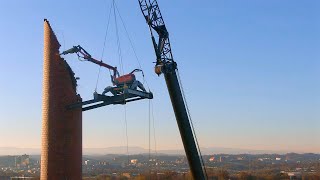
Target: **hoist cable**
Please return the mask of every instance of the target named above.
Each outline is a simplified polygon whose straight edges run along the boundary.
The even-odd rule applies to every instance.
[[[155,171],[156,175],[158,172],[158,168],[157,161],[158,157],[157,148],[156,133],[155,124],[154,115],[154,111],[153,100],[149,100],[151,101],[151,115],[153,127],[154,144],[155,157],[156,173]]]
[[[124,72],[122,58],[121,43],[120,44],[119,33],[117,19],[117,17],[115,7],[115,0],[113,0],[113,8],[114,6],[113,10],[115,25],[116,32],[117,42],[118,49],[119,61],[121,73],[123,76]]]
[[[106,45],[108,33],[110,21],[112,9],[113,7],[114,9],[112,1],[111,3],[108,17],[108,21],[107,25],[104,39],[103,48],[101,56],[101,62],[103,58],[104,57],[104,53]],[[109,70],[109,74],[111,75],[111,71],[112,70],[108,69]]]
[[[121,45],[119,37],[119,32],[118,27],[117,16],[115,8],[115,0],[113,0],[113,10],[114,18],[116,33],[117,41],[118,51],[119,61],[121,73],[122,75],[124,74],[124,70],[123,66],[122,57]],[[124,108],[124,114],[125,126],[126,144],[127,155],[128,165],[129,163],[129,146],[128,131],[128,127],[126,111],[126,107],[125,96],[123,96]]]
[[[112,2],[110,8],[109,12],[107,24],[105,33],[103,47],[101,56],[100,60],[102,61],[103,60],[104,52],[105,50],[107,37],[109,28],[111,13],[112,7],[113,9]],[[101,70],[101,66],[99,66],[98,74],[95,87],[95,93],[97,90],[97,88],[100,77]],[[108,71],[109,69],[109,73],[111,76],[111,72],[109,68]]]
[[[112,2],[110,8],[109,12],[107,24],[105,33],[103,47],[101,57],[101,61],[103,58],[105,49],[107,37],[108,35],[108,31],[110,22],[112,7],[113,9],[113,5]]]
[[[149,142],[148,146],[149,144],[148,152],[149,150],[149,159],[148,163],[149,169],[149,175],[151,178],[151,161],[152,163],[151,158],[151,101],[149,98],[148,108],[149,112],[148,110],[148,129],[149,127],[148,133],[149,137],[148,138]]]
[[[176,73],[178,78],[178,82],[180,86],[183,98],[184,103],[186,108],[187,114],[189,118],[189,122],[190,122],[193,135],[196,143],[196,147],[198,150],[201,162],[202,167],[204,171],[206,177],[208,180],[208,177],[206,169],[202,155],[201,151],[197,138],[194,127],[193,122],[191,118],[190,112],[188,106],[185,95],[183,87],[179,73],[179,72],[176,68]]]
[[[154,146],[154,150],[155,158],[154,156],[155,170],[155,174],[159,173],[158,172],[157,160],[158,158],[157,148],[156,133],[155,128],[154,111],[153,103],[152,99],[149,99],[149,112],[148,116],[149,120],[148,123],[149,121],[149,174],[151,178],[152,166],[153,160],[151,158],[151,125],[152,123],[153,133]]]
[[[118,13],[123,26],[126,33],[128,39],[130,43],[132,49],[134,53],[136,59],[138,63],[139,68],[142,69],[142,67],[140,61],[138,57],[132,41],[127,30],[126,26],[122,17],[118,8],[116,4],[115,3],[115,7]]]
[[[140,59],[139,59],[135,49],[135,47],[131,38],[128,32],[127,28],[123,19],[120,12],[118,6],[117,8],[117,4],[115,2],[114,7],[117,11],[122,24],[125,31],[127,37],[130,43],[130,45],[134,54],[135,58],[138,63],[139,69],[142,69],[141,62],[140,64]],[[142,74],[143,78],[143,81],[146,83],[147,87],[149,90],[150,92],[150,90],[147,80],[145,78],[144,74]]]
[[[128,126],[127,120],[127,116],[126,105],[124,105],[124,113],[125,127],[126,141],[126,149],[127,157],[128,165],[130,161],[129,160],[129,144],[128,140],[129,142],[128,135],[128,128],[127,124]]]

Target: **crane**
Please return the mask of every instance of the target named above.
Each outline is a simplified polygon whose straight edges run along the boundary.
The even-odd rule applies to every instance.
[[[151,37],[156,56],[155,73],[159,76],[160,74],[164,74],[165,79],[173,108],[175,113],[176,119],[188,161],[192,175],[194,179],[198,180],[207,179],[202,159],[200,150],[198,146],[196,138],[193,130],[185,100],[181,87],[177,72],[177,64],[173,59],[171,47],[169,39],[169,34],[160,11],[158,4],[156,0],[139,0],[140,8],[147,23],[151,34]],[[158,34],[159,38],[157,43],[154,36],[154,32]]]

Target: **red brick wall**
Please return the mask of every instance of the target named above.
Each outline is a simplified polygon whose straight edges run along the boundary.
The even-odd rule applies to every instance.
[[[41,180],[58,180],[62,179],[75,180],[80,180],[82,172],[82,109],[66,110],[65,106],[82,100],[76,92],[76,83],[73,72],[65,60],[61,58],[59,54],[59,49],[60,45],[48,21],[44,20],[44,53],[43,76],[43,93],[42,116],[42,138],[41,161]]]

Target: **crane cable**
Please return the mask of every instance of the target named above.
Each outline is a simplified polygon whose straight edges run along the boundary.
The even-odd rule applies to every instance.
[[[152,119],[153,133],[154,146],[155,160],[155,174],[157,175],[158,171],[157,161],[158,157],[157,149],[156,132],[155,128],[154,111],[153,100],[151,99],[149,99],[149,162],[150,164],[151,154],[151,121]],[[149,168],[150,175],[151,177],[151,166],[149,166],[150,170]],[[156,179],[158,179],[158,178],[156,175]]]
[[[197,138],[194,127],[193,122],[191,118],[190,111],[188,107],[188,106],[185,95],[181,79],[179,73],[178,69],[176,69],[176,73],[178,78],[178,82],[180,86],[183,98],[184,103],[186,108],[187,114],[189,118],[189,121],[191,125],[192,133],[193,133],[196,144],[196,147],[198,150],[201,162],[202,167],[204,171],[206,177],[208,180],[208,176],[204,162],[201,151]]]
[[[115,0],[112,0],[113,8],[113,12],[115,25],[117,41],[118,50],[119,62],[121,73],[123,76],[124,72],[122,56],[121,45],[119,35],[118,24],[116,11]],[[127,162],[129,165],[129,140],[128,131],[127,114],[125,99],[125,96],[123,96],[124,108],[124,118],[125,128],[126,144]]]
[[[128,165],[129,163],[129,145],[128,128],[127,117],[126,104],[124,104],[124,115],[125,129],[126,142],[126,146],[127,160]]]
[[[120,70],[122,75],[124,74],[124,70],[123,65],[122,55],[121,44],[119,36],[118,24],[116,11],[115,8],[115,0],[113,0],[113,9],[114,19],[116,32],[117,42],[118,54],[119,58]]]
[[[142,69],[141,62],[140,64],[140,59],[139,59],[134,46],[132,39],[131,39],[126,26],[124,21],[119,10],[119,8],[118,8],[116,3],[114,4],[116,11],[117,9],[118,14],[124,29],[127,37],[130,43],[130,45],[134,54],[135,58],[138,63],[139,69]],[[148,89],[150,92],[150,90],[147,80],[146,80],[143,72],[142,70],[143,81],[144,83],[142,84],[146,83]]]
[[[157,157],[156,137],[155,132],[154,118],[153,107],[153,105],[152,100],[149,100],[149,116],[148,114],[149,122],[149,162],[150,164],[151,154],[151,118],[152,120],[154,136],[155,148],[155,153]],[[127,37],[130,43],[130,45],[134,54],[135,58],[138,63],[139,69],[142,69],[142,67],[139,59],[134,46],[133,43],[132,39],[131,39],[124,21],[118,7],[114,0],[114,9],[116,9]],[[146,83],[148,89],[150,92],[150,88],[146,79],[145,78],[143,71],[142,70],[142,74],[144,83]],[[150,176],[151,174],[151,167],[148,168],[150,168],[149,170]]]
[[[109,26],[110,22],[111,12],[113,5],[112,7],[112,2],[110,8],[109,12],[108,19],[107,23],[106,28],[104,39],[103,47],[101,56],[100,60],[102,61],[103,57],[104,57],[104,53],[106,45],[106,42],[108,34]],[[95,89],[95,93],[97,90],[97,88],[99,81],[101,70],[101,66],[99,66],[99,68],[96,82]],[[111,72],[109,68],[108,71],[109,69],[109,73],[111,76]]]
[[[110,21],[111,13],[112,9],[113,11],[115,26],[117,41],[118,51],[119,61],[121,73],[124,74],[123,62],[122,55],[121,45],[119,35],[119,33],[117,15],[118,15],[120,19],[125,32],[128,39],[136,60],[138,63],[139,69],[142,69],[142,67],[139,59],[132,41],[128,32],[127,28],[118,8],[116,3],[115,0],[112,0],[109,12],[107,26],[105,35],[101,60],[102,61],[106,44],[106,42]],[[149,100],[149,160],[151,156],[150,150],[151,151],[151,121],[152,118],[153,129],[154,133],[153,137],[155,144],[155,153],[157,157],[156,137],[155,132],[154,116],[153,107],[153,102]],[[124,100],[124,116],[125,126],[126,144],[126,148],[128,159],[128,165],[129,163],[129,146],[128,133],[127,114],[126,110],[125,97]],[[142,72],[143,80],[146,84],[149,91],[150,91],[150,89],[147,81],[145,78],[143,71]],[[100,65],[95,91],[97,90],[97,86],[100,74],[101,67]],[[110,75],[111,75],[110,69],[109,71]]]
[[[151,114],[151,101],[149,98],[149,102],[148,106],[149,110],[148,115],[148,129],[149,127],[148,132],[148,141],[149,145],[148,143],[149,147],[148,145],[149,157],[149,163],[148,161],[149,169],[149,175],[151,178],[151,164],[150,166],[151,160],[151,116],[150,118]]]
[[[122,75],[123,73],[123,67],[122,62],[121,49],[118,32],[117,21],[114,6],[115,2],[113,1],[115,0],[111,1],[111,4],[108,17],[104,39],[103,47],[101,57],[101,62],[103,58],[106,45],[106,41],[107,39],[110,22],[111,14],[113,8],[114,19],[115,18],[116,33],[117,37],[118,51],[120,66],[122,69]],[[129,163],[129,156],[128,139],[127,123],[127,119],[126,106],[124,106],[124,116],[125,126],[126,144],[126,150],[128,158],[128,165]],[[98,74],[95,89],[95,93],[97,90],[97,86],[98,84],[101,71],[101,66],[99,66],[99,70]],[[111,77],[111,72],[109,68],[109,73]]]

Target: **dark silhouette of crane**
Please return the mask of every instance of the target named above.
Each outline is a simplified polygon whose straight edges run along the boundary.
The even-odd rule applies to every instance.
[[[139,4],[142,12],[149,27],[152,41],[156,55],[156,59],[155,72],[157,75],[164,74],[165,79],[170,96],[172,104],[175,114],[180,133],[191,171],[192,175],[194,179],[199,180],[206,179],[206,175],[200,151],[193,129],[183,93],[180,80],[178,76],[177,65],[173,58],[169,38],[169,34],[166,27],[159,8],[158,4],[156,0],[139,0]],[[155,32],[158,34],[159,38],[157,43],[153,33]]]

